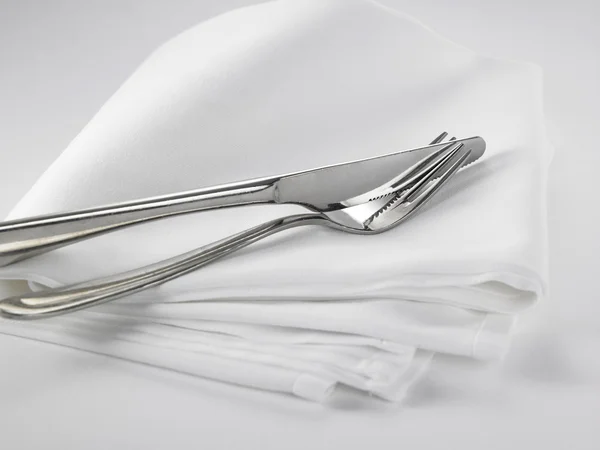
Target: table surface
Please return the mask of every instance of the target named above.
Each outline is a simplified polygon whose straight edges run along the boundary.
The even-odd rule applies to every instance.
[[[410,14],[451,39],[477,51],[504,58],[532,61],[544,67],[547,124],[556,152],[550,176],[548,217],[550,228],[551,290],[548,299],[524,318],[510,354],[502,367],[456,367],[448,373],[442,358],[401,408],[367,398],[344,396],[330,406],[316,405],[289,397],[250,390],[54,346],[0,335],[0,444],[5,449],[170,448],[370,448],[434,448],[491,449],[495,448],[600,449],[600,302],[595,283],[598,271],[600,215],[594,187],[600,151],[592,144],[600,118],[598,81],[600,77],[600,29],[596,25],[600,4],[594,0],[485,2],[474,0],[460,0],[453,2],[384,0],[389,4]],[[158,1],[112,0],[0,1],[0,217],[5,215],[114,91],[154,48],[171,36],[207,18],[254,1],[234,0],[166,0]]]

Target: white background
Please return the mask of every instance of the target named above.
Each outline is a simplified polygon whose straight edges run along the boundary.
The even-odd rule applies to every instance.
[[[600,125],[600,27],[596,26],[600,9],[595,1],[421,1],[383,0],[387,3],[412,15],[449,38],[479,52],[501,57],[535,62],[544,67],[547,123],[557,151],[550,174],[549,200],[551,287],[549,298],[522,321],[511,352],[503,367],[459,367],[451,372],[444,371],[442,360],[400,408],[370,399],[345,397],[329,406],[315,405],[288,397],[239,388],[48,345],[0,335],[0,447],[7,449],[38,448],[58,449],[107,448],[346,448],[398,448],[493,449],[497,448],[600,449],[600,296],[596,291],[600,227],[598,194],[600,155],[595,131]],[[214,15],[253,2],[238,0],[86,0],[0,0],[0,216],[4,216],[114,91],[155,47],[171,36]]]

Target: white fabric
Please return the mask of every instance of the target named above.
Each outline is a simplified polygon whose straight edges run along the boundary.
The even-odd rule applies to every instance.
[[[2,323],[1,331],[259,388],[287,392],[322,401],[339,382],[397,401],[425,370],[434,351],[488,359],[500,358],[506,350],[514,318],[543,295],[547,277],[545,203],[546,174],[551,152],[544,130],[540,71],[532,65],[491,59],[451,43],[402,14],[367,0],[280,0],[227,13],[183,33],[156,50],[107,103],[9,215],[11,219],[167,193],[360,158],[424,144],[444,129],[458,136],[483,135],[489,147],[481,161],[460,173],[417,217],[384,234],[366,237],[309,227],[283,233],[167,284],[88,312],[40,323]],[[28,281],[33,289],[73,283],[138,267],[194,248],[269,219],[302,210],[293,206],[254,206],[189,215],[123,230],[1,269],[0,279]]]

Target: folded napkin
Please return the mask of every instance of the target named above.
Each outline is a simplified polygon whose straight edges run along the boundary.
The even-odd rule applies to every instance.
[[[541,73],[536,66],[484,57],[444,39],[410,18],[370,0],[280,0],[233,11],[203,23],[170,40],[153,53],[104,106],[12,211],[10,219],[87,207],[310,168],[423,145],[444,129],[459,137],[482,135],[488,144],[483,160],[460,172],[419,215],[385,234],[364,237],[309,226],[282,233],[162,286],[67,317],[26,324],[2,321],[0,331],[240,384],[323,400],[338,382],[397,401],[424,372],[435,351],[490,360],[504,355],[515,316],[542,297],[547,279],[545,184],[551,153],[543,123]],[[27,281],[30,289],[69,284],[132,269],[181,253],[270,219],[304,210],[296,206],[268,205],[212,211],[150,223],[97,238],[0,269],[1,279]]]

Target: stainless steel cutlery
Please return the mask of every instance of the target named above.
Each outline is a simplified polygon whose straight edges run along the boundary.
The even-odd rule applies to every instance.
[[[387,231],[410,217],[445,185],[447,181],[462,167],[476,161],[485,152],[485,142],[480,136],[443,142],[448,133],[442,133],[428,146],[372,158],[279,176],[268,177],[181,193],[85,210],[0,223],[0,265],[5,265],[115,230],[176,215],[212,209],[261,203],[296,204],[306,207],[311,213],[293,215],[270,221],[203,247],[152,265],[110,277],[64,287],[7,298],[0,301],[0,316],[16,319],[35,319],[67,313],[119,298],[165,282],[190,272],[217,259],[281,231],[304,225],[321,225],[338,230],[358,234],[372,234]]]

